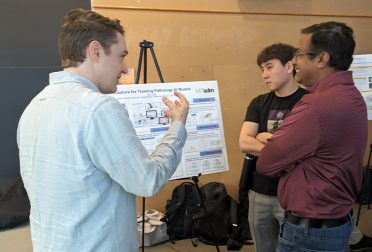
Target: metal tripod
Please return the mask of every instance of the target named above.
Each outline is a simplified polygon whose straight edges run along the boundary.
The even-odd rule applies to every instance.
[[[156,67],[159,78],[161,83],[164,83],[164,81],[155,53],[153,48],[154,44],[153,42],[144,40],[139,45],[141,49],[140,48],[140,53],[137,71],[136,79],[135,83],[138,84],[139,82],[141,72],[142,64],[142,58],[144,62],[144,83],[147,83],[147,50],[149,47],[154,62]]]
[[[154,43],[150,41],[143,40],[143,41],[139,43],[140,48],[140,52],[137,71],[136,79],[135,83],[138,84],[140,79],[142,65],[142,61],[144,62],[143,69],[144,69],[143,73],[144,79],[143,78],[143,83],[147,83],[147,49],[150,49],[152,57],[156,67],[158,75],[160,79],[161,83],[165,83],[157,60],[155,55],[154,48],[153,50]],[[145,215],[145,197],[142,197],[142,242],[141,244],[142,248],[142,252],[144,251],[144,247]]]

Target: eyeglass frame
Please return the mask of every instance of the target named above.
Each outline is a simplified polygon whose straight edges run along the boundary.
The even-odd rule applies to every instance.
[[[294,59],[295,58],[305,55],[315,56],[323,52],[323,51],[314,52],[314,51],[305,52],[298,50],[296,50],[293,55]]]

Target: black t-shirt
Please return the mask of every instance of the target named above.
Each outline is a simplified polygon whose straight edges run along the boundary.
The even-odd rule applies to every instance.
[[[285,97],[280,97],[276,96],[274,91],[259,96],[253,99],[247,109],[245,121],[254,122],[259,124],[259,128],[258,133],[265,132],[274,133],[280,126],[285,117],[287,116],[295,105],[308,91],[302,88],[298,88],[293,94]],[[259,193],[272,196],[276,196],[279,179],[262,175],[254,171],[253,176],[253,184],[251,189]]]

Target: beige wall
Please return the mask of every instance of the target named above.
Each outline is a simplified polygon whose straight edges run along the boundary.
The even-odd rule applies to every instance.
[[[372,16],[368,16],[372,9],[372,1],[366,0],[351,1],[341,0],[304,0],[300,1],[290,0],[152,0],[145,1],[131,0],[122,1],[115,0],[92,0],[93,9],[102,14],[120,20],[125,28],[129,52],[126,62],[129,67],[137,68],[139,53],[138,43],[144,39],[155,42],[155,51],[166,82],[209,80],[218,80],[230,171],[211,175],[206,175],[201,178],[201,185],[211,181],[221,181],[227,186],[230,193],[236,198],[243,157],[238,148],[238,138],[246,107],[252,98],[266,91],[260,77],[260,72],[255,62],[257,55],[262,48],[275,42],[284,42],[296,45],[300,29],[312,24],[332,20],[344,22],[354,28],[357,45],[355,54],[372,53]],[[146,208],[163,209],[175,185],[181,182],[171,182],[158,194],[146,200]],[[150,60],[149,69],[149,82],[159,82],[155,69]],[[369,130],[372,134],[372,123],[369,123]],[[369,143],[372,137],[369,133]],[[138,203],[138,211],[141,209]]]

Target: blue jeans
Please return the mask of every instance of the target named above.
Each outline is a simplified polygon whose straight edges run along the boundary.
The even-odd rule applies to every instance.
[[[303,226],[295,225],[290,223],[284,218],[282,225],[281,230],[278,241],[277,252],[285,252],[289,251],[294,252],[301,252],[305,251],[310,252],[320,251],[325,252],[344,252],[349,250],[348,246],[351,233],[353,226],[353,220],[349,215],[349,221],[341,226],[329,228],[309,228],[307,225]]]

